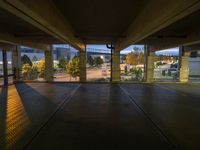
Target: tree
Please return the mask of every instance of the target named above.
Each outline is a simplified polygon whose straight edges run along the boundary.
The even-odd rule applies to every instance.
[[[37,63],[33,63],[33,65],[31,66],[28,64],[23,64],[22,67],[22,73],[23,79],[28,80],[34,80],[38,78],[38,76],[40,77],[44,77],[45,67],[45,61],[43,60],[38,61]]]
[[[34,58],[33,56],[32,61],[35,61],[33,62],[38,61],[38,59],[34,54]]]
[[[70,52],[67,52],[67,63],[68,63],[71,57],[70,54]]]
[[[21,58],[22,64],[30,64],[28,65],[32,66],[32,63],[30,59],[27,55],[23,55]]]
[[[95,61],[96,66],[101,66],[103,63],[103,59],[99,57],[95,57],[94,61]]]
[[[126,57],[126,61],[125,59],[126,64],[133,65],[137,65],[137,60],[138,54],[133,52],[129,53],[128,53]]]
[[[121,60],[124,61],[126,60],[126,55],[122,55]]]
[[[59,60],[58,67],[60,68],[64,68],[62,69],[66,68],[66,61],[64,57],[61,57]]]
[[[43,78],[44,77],[45,69],[45,60],[40,60],[37,64],[39,75],[39,77]]]
[[[38,65],[35,63],[34,63],[31,68],[29,72],[29,78],[30,80],[34,80],[38,78],[38,73],[39,75],[38,69]]]
[[[138,80],[142,80],[142,69],[140,68],[136,69],[134,69],[135,79]]]
[[[68,74],[70,74],[70,76],[76,78],[78,75],[79,77],[79,70],[80,72],[79,67],[79,57],[76,56],[74,57],[67,63],[66,68]]]
[[[144,53],[142,52],[130,52],[132,53],[128,53],[126,57],[126,61],[125,59],[126,64],[133,65],[143,64],[144,62]]]
[[[28,63],[27,64],[23,64],[22,67],[22,76],[24,80],[27,80],[29,78],[29,74],[31,67]]]
[[[91,67],[92,66],[95,64],[95,61],[92,56],[89,56],[87,61]]]
[[[138,58],[138,63],[140,64],[144,64],[144,58],[145,60],[144,53],[142,52],[140,52]]]

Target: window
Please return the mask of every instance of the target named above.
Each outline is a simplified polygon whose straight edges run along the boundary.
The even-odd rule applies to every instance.
[[[53,49],[54,61],[54,81],[61,81],[74,82],[78,82],[79,80],[79,71],[80,73],[79,66],[79,51],[69,45],[65,44],[60,44],[58,45],[54,45]]]
[[[179,75],[179,69],[178,64],[179,52],[178,48],[175,48],[166,50],[158,51],[155,53],[154,66],[154,77],[155,81],[178,81]]]
[[[121,81],[124,82],[132,82],[136,81],[136,82],[145,80],[144,79],[144,58],[145,60],[144,53],[144,45],[132,45],[125,49],[120,52],[120,63],[121,77]]]
[[[45,61],[44,55],[44,51],[40,51],[33,49],[25,47],[21,47],[21,52],[22,70],[22,79],[25,80],[43,81],[44,81]]]
[[[88,45],[86,46],[87,58],[86,68],[87,70],[87,81],[94,82],[108,82],[110,81],[111,69],[111,50],[106,47],[106,45]]]

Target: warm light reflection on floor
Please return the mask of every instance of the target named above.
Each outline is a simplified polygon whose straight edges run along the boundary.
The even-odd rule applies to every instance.
[[[0,87],[0,94],[2,93],[2,88]],[[0,96],[1,96],[1,95]]]
[[[13,146],[20,138],[25,132],[30,124],[30,121],[28,117],[25,109],[22,102],[18,92],[17,92],[15,85],[8,86],[7,106],[6,117],[6,140],[6,148],[11,149]]]

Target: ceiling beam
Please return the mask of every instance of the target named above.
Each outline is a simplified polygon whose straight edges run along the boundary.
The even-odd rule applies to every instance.
[[[192,33],[185,38],[162,38],[154,39],[156,38],[145,40],[144,44],[145,42],[147,45],[151,45],[151,49],[149,50],[153,51],[162,50],[175,47],[184,46],[188,46],[198,44],[200,43],[200,31],[195,31],[197,32]]]
[[[16,46],[16,45],[5,43],[1,43],[0,41],[0,47],[1,49],[10,50],[15,48]]]
[[[200,43],[197,44],[186,46],[185,45],[184,50],[189,51],[200,51]]]
[[[74,36],[75,34],[71,26],[56,7],[52,1],[50,0],[36,0],[32,1],[26,0],[0,0],[0,7],[19,17],[45,32],[53,36],[63,42],[70,44],[77,49],[81,51],[85,51],[85,44],[79,40],[79,39]]]
[[[192,13],[200,9],[200,1],[198,0],[149,0],[142,10],[129,27],[127,31],[125,32],[126,38],[118,40],[115,44],[116,50],[121,50],[132,44],[139,42],[144,39],[156,32],[183,18]]]
[[[18,38],[11,34],[7,33],[0,32],[0,42],[3,43],[9,44],[12,45],[21,45],[29,47],[38,49],[43,50],[50,50],[50,45],[46,44],[40,43],[36,41],[31,40],[27,40],[27,38]]]

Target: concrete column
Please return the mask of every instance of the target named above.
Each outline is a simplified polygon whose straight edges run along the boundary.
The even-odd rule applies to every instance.
[[[146,82],[153,82],[154,80],[153,75],[154,77],[154,61],[155,53],[153,52],[149,52],[149,50],[147,50],[146,61],[146,66],[145,64],[146,68]]]
[[[6,49],[4,49],[2,50],[3,60],[3,73],[4,81],[4,85],[8,85],[8,76],[7,63],[7,54]]]
[[[46,81],[53,81],[54,70],[53,65],[53,53],[52,49],[48,50],[45,50],[45,72],[44,77]]]
[[[12,51],[12,65],[14,77],[14,80],[20,80],[21,76],[21,72],[22,68],[21,63],[21,55],[20,46],[16,46]]]
[[[111,75],[112,80],[110,81],[115,82],[119,82],[120,80],[120,51],[114,51],[112,55],[112,70],[111,68],[112,74],[111,72],[112,77]]]
[[[188,67],[189,63],[189,60],[190,52],[185,52],[184,47],[180,47],[179,50],[179,81],[182,82],[188,82],[189,76],[189,65]]]
[[[148,46],[146,45],[144,45],[144,76],[143,81],[147,81],[147,64],[148,50]]]
[[[86,52],[80,52],[79,58],[79,62],[80,76],[80,82],[86,82]]]

